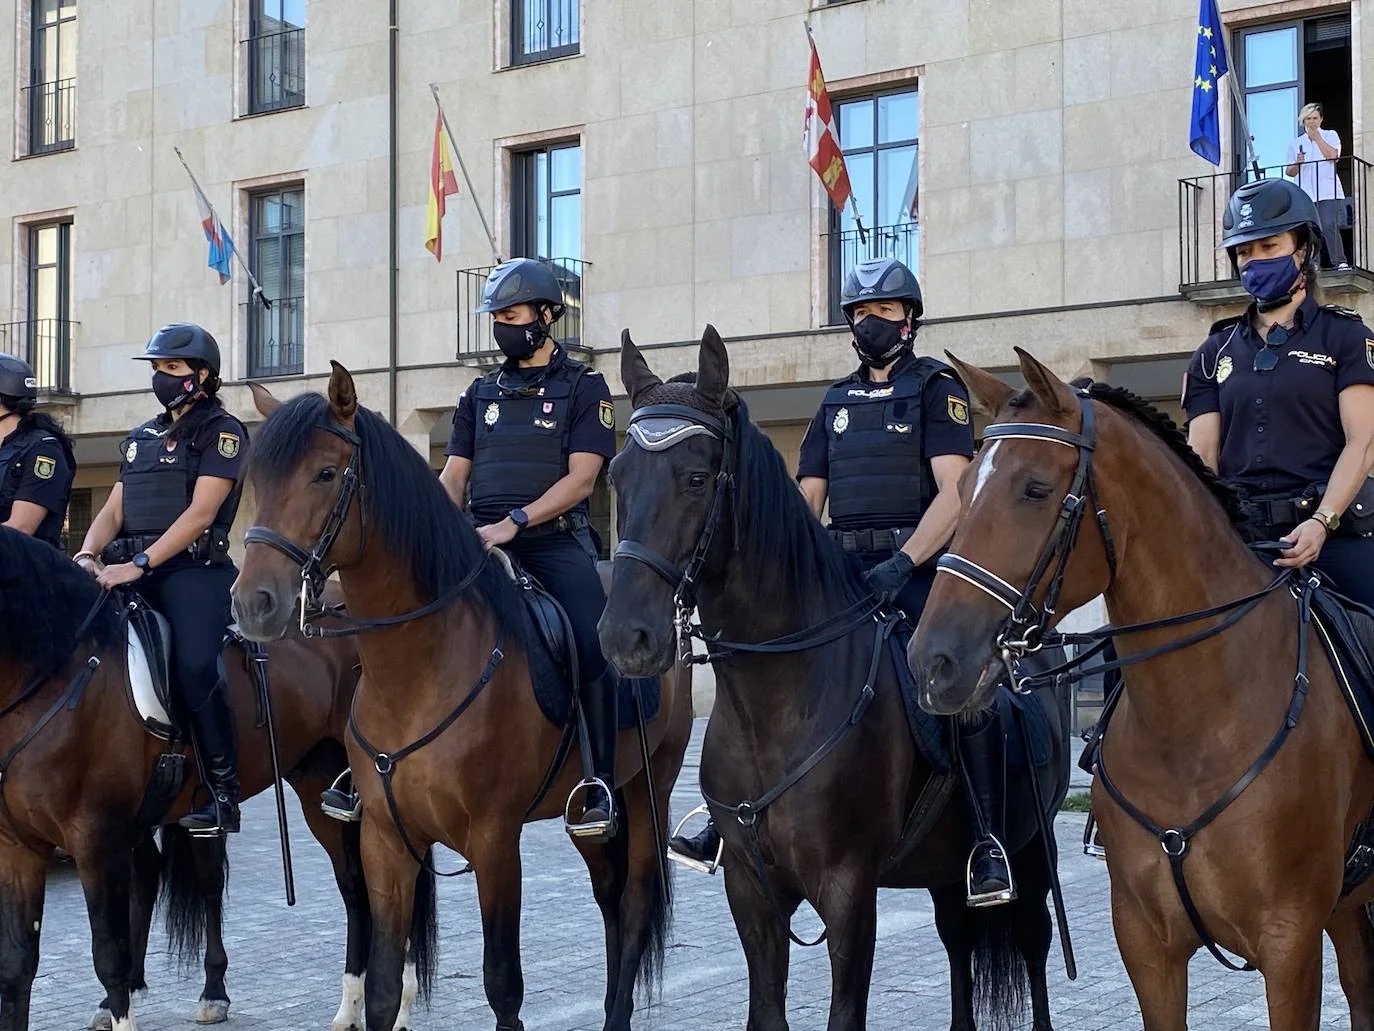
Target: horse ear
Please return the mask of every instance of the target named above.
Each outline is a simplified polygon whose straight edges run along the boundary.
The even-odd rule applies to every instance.
[[[357,409],[357,397],[353,376],[343,365],[331,359],[332,372],[328,389],[328,397],[333,415],[339,421],[350,427]]]
[[[726,347],[714,326],[708,323],[702,337],[699,354],[699,363],[695,389],[706,400],[716,407],[723,406],[726,392],[729,386],[729,361]]]
[[[1020,361],[1021,372],[1028,386],[1034,395],[1051,414],[1061,415],[1078,409],[1077,399],[1072,389],[1047,367],[1027,352],[1019,347],[1014,347]]]
[[[251,381],[248,385],[253,398],[256,409],[265,419],[269,417],[283,404],[265,386]]]
[[[637,406],[637,398],[647,391],[662,384],[661,380],[652,372],[642,354],[633,341],[628,328],[623,328],[621,339],[621,374],[622,382],[630,398],[632,407]]]
[[[946,351],[946,355],[968,389],[977,406],[989,415],[994,417],[1015,393],[1014,389],[998,377],[976,366],[966,364],[950,352]]]

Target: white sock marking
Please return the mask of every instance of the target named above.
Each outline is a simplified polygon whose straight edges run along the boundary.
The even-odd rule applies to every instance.
[[[342,978],[342,998],[339,1010],[333,1021],[333,1031],[346,1031],[363,1028],[363,1013],[365,998],[365,975],[354,975],[345,973]]]
[[[418,980],[414,962],[408,960],[405,964],[403,974],[403,982],[400,1007],[394,1029],[399,1031],[411,1029],[411,1015],[418,993]]]

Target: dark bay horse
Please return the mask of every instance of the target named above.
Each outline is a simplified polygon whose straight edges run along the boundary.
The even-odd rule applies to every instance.
[[[37,966],[46,874],[55,846],[73,856],[91,919],[95,970],[107,994],[96,1021],[119,1031],[133,1031],[130,993],[144,988],[145,953],[154,902],[163,892],[170,940],[186,962],[195,962],[203,944],[206,981],[196,1019],[203,1023],[225,1020],[230,1005],[224,982],[228,961],[220,932],[226,856],[222,839],[193,839],[175,824],[199,788],[194,761],[188,760],[188,782],[163,816],[162,853],[135,820],[163,743],[146,732],[133,711],[126,688],[126,632],[117,595],[104,596],[89,575],[51,547],[0,527],[0,821],[0,1031],[23,1031],[28,1027],[31,989]],[[296,634],[269,647],[269,669],[281,767],[301,798],[308,828],[329,853],[348,916],[348,949],[342,1017],[351,1011],[350,986],[360,983],[367,952],[368,920],[357,830],[322,814],[318,794],[347,766],[342,733],[356,680],[356,651],[349,642],[307,642]],[[230,645],[224,661],[237,725],[245,798],[271,787],[272,772],[266,728],[256,726],[257,691],[242,648]]]
[[[1120,793],[1166,836],[1150,834],[1107,794],[1099,768],[1092,795],[1111,878],[1112,910],[1117,940],[1149,1031],[1180,1031],[1186,1026],[1188,960],[1204,943],[1197,927],[1263,972],[1273,1031],[1308,1031],[1318,1026],[1322,996],[1322,931],[1333,939],[1354,1029],[1374,1029],[1374,930],[1364,908],[1374,894],[1369,881],[1342,897],[1346,850],[1374,800],[1374,773],[1315,634],[1308,634],[1307,684],[1298,675],[1299,619],[1294,596],[1286,589],[1271,593],[1222,633],[1124,670],[1126,687],[1105,734],[1100,759]],[[954,363],[995,426],[961,484],[965,510],[950,548],[959,571],[938,579],[909,654],[930,712],[951,713],[980,705],[999,658],[994,649],[1018,592],[1040,606],[1052,577],[1036,578],[1037,559],[1057,536],[1066,562],[1056,612],[1067,612],[1104,592],[1112,624],[1120,627],[1203,611],[1263,591],[1277,572],[1254,558],[1233,526],[1234,500],[1201,463],[1173,424],[1138,398],[1099,384],[1080,394],[1025,352],[1017,351],[1028,390],[1017,392],[984,370]],[[1117,637],[1117,650],[1127,659],[1222,625],[1219,615],[1202,623]],[[1076,543],[1056,530],[1077,496],[1087,502]],[[1177,834],[1228,795],[1233,799],[1194,835]],[[1175,855],[1199,919],[1189,919],[1169,855]],[[1236,797],[1231,788],[1252,769],[1259,773]],[[1266,766],[1259,762],[1277,739],[1281,745]],[[978,568],[1001,580],[1010,595],[981,575]],[[1299,720],[1291,707],[1306,693]]]
[[[874,656],[876,619],[868,618],[829,644],[782,654],[733,653],[715,664],[717,694],[701,757],[702,788],[726,845],[725,888],[750,971],[749,1031],[783,1031],[791,919],[803,899],[815,907],[827,930],[832,979],[829,1031],[864,1028],[874,956],[879,886],[930,888],[939,932],[950,957],[953,1031],[974,1029],[976,1015],[997,1026],[1019,1025],[1029,982],[1035,1031],[1051,1028],[1045,976],[1052,924],[1046,902],[1050,862],[1039,838],[1013,842],[1020,897],[1005,906],[972,910],[965,905],[965,878],[970,832],[963,800],[926,803],[926,787],[938,782],[914,744],[891,657]],[[610,464],[621,542],[613,573],[611,597],[600,627],[603,649],[622,672],[649,676],[671,666],[679,648],[675,619],[691,608],[691,584],[703,626],[731,641],[760,642],[786,637],[850,611],[865,593],[844,555],[804,502],[779,455],[729,388],[728,357],[720,336],[709,326],[701,342],[698,373],[663,384],[650,370],[626,332],[622,340],[622,376],[643,427]],[[735,812],[724,804],[777,796],[765,813]],[[926,833],[904,834],[910,816],[924,808]],[[1061,744],[1054,761],[1067,782],[1067,756]],[[1025,787],[1013,789],[1012,806],[1027,806]]]
[[[337,568],[350,620],[387,622],[358,638],[363,668],[348,751],[364,810],[362,844],[373,931],[366,995],[367,1031],[390,1031],[397,1010],[419,860],[436,842],[461,852],[475,872],[483,925],[485,988],[499,1031],[517,1031],[524,987],[520,963],[521,833],[524,822],[560,816],[579,769],[576,750],[541,794],[563,733],[543,716],[532,689],[528,644],[534,631],[513,581],[486,553],[469,520],[449,499],[423,457],[377,414],[358,406],[352,376],[335,362],[327,397],[309,393],[278,405],[259,391],[259,407],[270,417],[256,436],[249,480],[255,487],[260,525],[298,549],[305,569]],[[662,959],[671,901],[655,841],[666,836],[666,802],[681,765],[691,726],[689,681],[677,673],[663,678],[660,715],[647,726],[660,813],[657,830],[650,817],[649,790],[634,732],[621,734],[618,775],[626,819],[616,839],[604,847],[579,843],[606,926],[606,1029],[629,1029],[637,979],[652,984]],[[234,593],[234,610],[244,631],[263,639],[275,638],[291,623],[303,568],[278,545],[251,545]]]

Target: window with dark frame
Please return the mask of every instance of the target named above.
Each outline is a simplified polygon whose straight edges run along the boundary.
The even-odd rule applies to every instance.
[[[15,328],[23,344],[17,352],[32,366],[42,388],[66,392],[70,387],[71,320],[70,307],[72,288],[71,221],[29,225],[27,232],[27,320]]]
[[[79,550],[93,519],[93,493],[91,488],[74,488],[71,493],[63,529],[63,546],[69,556],[74,556]]]
[[[250,376],[264,377],[300,374],[303,370],[304,312],[304,189],[301,184],[250,194],[249,225],[252,270],[270,307],[254,296],[248,303],[248,368]]]
[[[839,212],[831,206],[829,241],[829,320],[833,325],[843,321],[838,297],[845,275],[861,261],[884,257],[897,258],[919,275],[919,206],[918,173],[920,111],[918,90],[912,85],[891,90],[836,99],[835,103],[839,137],[853,190],[854,204]],[[863,232],[855,220],[855,206],[862,222]]]
[[[248,110],[251,115],[304,106],[306,0],[251,0],[250,38],[245,41],[248,75]]]
[[[510,0],[512,24],[511,65],[525,65],[580,53],[580,0]]]
[[[28,154],[35,155],[71,149],[74,145],[77,25],[76,0],[31,0],[31,48],[29,85],[25,89],[28,120]]]
[[[566,313],[555,327],[555,336],[562,342],[574,347],[581,346],[580,321],[585,265],[582,259],[582,190],[583,158],[580,140],[512,153],[512,190],[511,197],[513,256],[538,258],[550,262],[563,287]]]

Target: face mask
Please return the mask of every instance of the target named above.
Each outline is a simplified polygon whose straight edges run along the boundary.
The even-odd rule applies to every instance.
[[[495,322],[493,326],[493,333],[496,344],[507,358],[516,361],[527,360],[541,347],[548,335],[548,329],[541,321],[523,325]]]
[[[1241,270],[1240,278],[1243,289],[1255,299],[1259,310],[1264,311],[1283,306],[1291,300],[1293,288],[1300,274],[1300,269],[1292,254],[1274,258],[1250,260]]]
[[[197,391],[195,374],[180,376],[156,371],[152,377],[152,388],[160,403],[168,410],[173,410],[191,400]]]
[[[853,326],[854,347],[861,359],[870,367],[883,368],[892,362],[910,342],[911,336],[910,328],[905,318],[898,321],[884,319],[875,315],[870,315]]]

